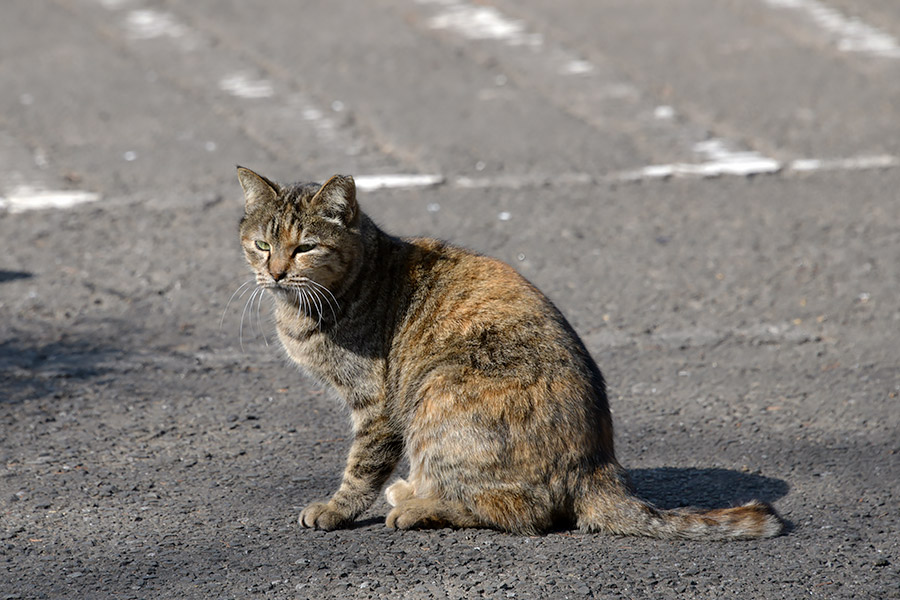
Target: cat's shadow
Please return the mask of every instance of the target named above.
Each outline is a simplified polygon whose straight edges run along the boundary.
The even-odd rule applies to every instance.
[[[0,270],[0,283],[4,283],[17,280],[24,279],[28,279],[33,277],[33,273],[22,271],[16,271]]]
[[[770,503],[788,494],[789,486],[785,481],[752,473],[748,473],[718,468],[683,468],[663,467],[646,469],[632,469],[628,471],[637,495],[660,508],[669,509],[687,506],[704,509],[722,508],[739,505],[755,499]]]

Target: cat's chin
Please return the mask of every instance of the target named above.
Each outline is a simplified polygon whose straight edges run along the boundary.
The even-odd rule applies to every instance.
[[[303,293],[296,288],[274,284],[265,288],[275,300],[277,304],[280,304],[293,310],[301,309],[304,313],[309,314],[309,308],[317,305],[315,301],[309,299],[303,300]]]
[[[293,305],[299,304],[299,298],[297,290],[293,288],[283,286],[276,284],[266,286],[266,291],[274,298],[278,301]]]

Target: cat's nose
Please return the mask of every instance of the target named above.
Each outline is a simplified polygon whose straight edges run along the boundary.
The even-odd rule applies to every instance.
[[[285,278],[289,269],[289,262],[281,257],[271,257],[268,266],[268,270],[273,279],[278,282]]]

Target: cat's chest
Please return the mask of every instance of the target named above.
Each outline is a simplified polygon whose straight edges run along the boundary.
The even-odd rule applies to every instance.
[[[362,392],[370,394],[383,387],[383,361],[360,350],[359,346],[328,334],[317,331],[299,333],[286,326],[280,324],[278,328],[279,337],[289,357],[311,375],[322,381],[330,384],[352,405],[352,397]]]

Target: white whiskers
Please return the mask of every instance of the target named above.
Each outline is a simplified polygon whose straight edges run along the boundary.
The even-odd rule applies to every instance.
[[[242,283],[231,296],[225,306],[220,321],[220,329],[223,325],[226,313],[234,298],[243,298],[250,292],[241,312],[239,327],[239,341],[242,353],[244,351],[243,334],[245,320],[249,319],[250,330],[262,335],[265,345],[269,345],[268,339],[265,333],[261,314],[263,297],[268,289],[277,294],[281,292],[292,292],[297,306],[297,319],[305,317],[314,321],[314,328],[320,331],[327,320],[326,315],[330,312],[333,323],[337,323],[340,306],[333,292],[323,285],[307,277],[290,277],[278,283],[259,275],[255,280],[250,280]]]
[[[297,310],[316,320],[316,328],[321,330],[325,315],[326,306],[332,317],[335,324],[338,319],[338,313],[340,306],[334,294],[326,287],[313,280],[305,277],[290,282],[290,286],[297,294],[299,306]]]
[[[315,287],[309,288],[311,292],[313,292],[326,302],[331,312],[335,322],[337,322],[337,314],[335,308],[336,306],[339,311],[340,308],[336,298],[328,288],[310,279],[305,281]]]
[[[261,296],[264,291],[263,287],[256,287],[253,291],[244,306],[241,315],[239,330],[239,336],[241,351],[244,352],[243,339],[243,323],[249,307],[251,307],[257,296]],[[250,311],[251,316],[250,322],[251,332],[253,328],[252,313],[252,308]]]
[[[248,280],[240,285],[231,296],[226,304],[221,317],[219,326],[221,330],[223,326],[225,317],[227,310],[231,303],[240,291],[245,290],[241,295],[242,296],[246,292],[245,287],[253,284],[255,280]]]

